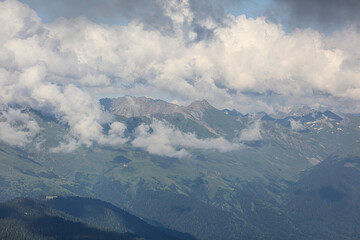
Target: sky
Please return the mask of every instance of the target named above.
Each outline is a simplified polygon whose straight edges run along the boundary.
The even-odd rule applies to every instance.
[[[236,109],[242,113],[288,111],[292,108],[307,105],[315,109],[326,109],[341,113],[360,113],[360,0],[263,0],[257,1],[239,0],[131,0],[64,0],[60,1],[38,0],[0,0],[0,109],[16,104],[52,114],[68,124],[73,135],[80,139],[77,143],[90,146],[94,141],[105,143],[115,139],[116,134],[122,134],[123,126],[114,123],[112,131],[113,136],[103,136],[101,124],[112,118],[100,108],[98,99],[102,97],[114,97],[128,95],[163,99],[186,105],[196,100],[205,99],[218,108]],[[23,127],[32,131],[18,130],[28,139],[39,131],[29,117],[8,109],[2,116],[10,122],[20,118],[27,122]],[[1,127],[8,128],[3,121]]]

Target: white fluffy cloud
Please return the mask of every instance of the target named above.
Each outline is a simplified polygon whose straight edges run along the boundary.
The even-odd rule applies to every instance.
[[[123,144],[128,141],[128,139],[124,137],[124,131],[126,130],[126,126],[122,123],[118,122],[114,122],[110,124],[110,128],[108,134],[109,135],[104,135],[97,141],[101,144],[113,145],[114,146],[118,145]]]
[[[50,152],[55,153],[68,153],[72,152],[80,147],[81,145],[79,141],[73,137],[68,135],[67,134],[64,138],[65,141],[60,142],[58,146],[54,147],[49,149]]]
[[[93,72],[99,72],[109,77],[106,82],[100,77],[98,86],[108,86],[107,90],[149,95],[156,89],[157,93],[170,94],[181,100],[193,100],[199,98],[206,98],[220,106],[228,104],[238,108],[245,108],[241,102],[245,101],[251,104],[246,110],[257,109],[254,99],[261,100],[260,96],[275,95],[273,104],[291,104],[301,99],[305,104],[310,99],[315,99],[322,104],[332,96],[338,100],[342,98],[359,101],[356,92],[360,88],[358,78],[358,52],[353,51],[351,55],[346,53],[351,46],[359,49],[354,39],[360,35],[354,30],[350,30],[341,36],[348,39],[346,47],[343,40],[335,36],[327,37],[311,29],[299,30],[288,33],[279,25],[269,22],[264,18],[250,19],[243,15],[236,17],[229,15],[223,25],[217,25],[212,21],[213,38],[201,41],[193,41],[196,34],[190,28],[193,17],[185,1],[169,1],[164,5],[165,13],[172,17],[176,30],[174,35],[166,34],[153,30],[144,30],[142,23],[134,21],[125,26],[101,26],[82,18],[68,20],[61,19],[47,26],[50,34],[60,41],[62,50],[69,49],[73,51],[81,63]],[[355,67],[350,69],[343,66],[351,61]],[[96,87],[96,77],[89,81]],[[104,88],[97,90],[104,92]],[[263,99],[263,105],[267,105]]]
[[[81,144],[89,146],[94,142],[101,142],[103,137],[101,124],[110,120],[104,115],[96,98],[101,94],[128,94],[154,96],[171,96],[180,102],[187,102],[197,99],[205,98],[218,107],[232,107],[244,112],[264,110],[271,111],[296,103],[308,104],[313,107],[327,106],[344,111],[360,112],[360,69],[360,47],[359,43],[360,35],[355,29],[349,28],[329,36],[325,36],[312,29],[300,29],[287,33],[282,27],[263,18],[252,19],[243,15],[236,17],[229,15],[224,17],[221,22],[210,19],[197,18],[192,11],[187,0],[175,1],[161,1],[163,14],[171,23],[172,31],[161,31],[157,29],[144,27],[144,22],[133,20],[125,26],[113,25],[99,25],[83,17],[72,19],[61,18],[49,24],[43,24],[35,12],[27,6],[16,0],[7,0],[0,3],[0,99],[3,104],[17,103],[37,109],[50,111],[69,125],[74,139]],[[197,32],[193,29],[195,25],[212,32],[211,37],[201,40],[197,39]]]
[[[205,149],[212,149],[223,152],[230,151],[241,148],[242,144],[231,143],[221,137],[216,138],[200,139],[196,137],[194,133],[184,133],[168,123],[154,119],[152,124],[148,125],[143,124],[138,127],[135,132],[135,139],[131,142],[133,146],[143,148],[150,153],[162,156],[176,157],[180,158],[190,156],[186,148]]]
[[[92,96],[75,81],[82,83],[84,79],[88,79],[88,85],[93,85],[94,77],[103,83],[108,81],[106,76],[99,74],[92,75],[85,70],[87,67],[82,65],[77,56],[72,50],[61,50],[59,40],[52,37],[48,30],[42,25],[40,20],[32,10],[16,1],[0,2],[1,20],[0,24],[6,27],[1,30],[1,41],[4,45],[0,49],[2,60],[0,64],[0,92],[2,104],[18,104],[36,109],[50,112],[69,125],[72,137],[67,145],[63,143],[58,148],[71,150],[82,144],[90,146],[95,142],[107,143],[112,142],[123,142],[122,136],[119,136],[119,124],[112,124],[116,129],[111,129],[108,136],[104,136],[101,124],[109,121],[112,117],[102,112],[98,100]]]
[[[30,117],[27,113],[22,113],[20,109],[5,108],[0,111],[0,140],[9,144],[13,146],[23,147],[33,139],[39,132],[40,128],[35,120]]]
[[[242,130],[240,134],[239,141],[255,141],[262,140],[261,129],[261,122],[260,120],[256,120],[256,121],[252,123],[247,127]]]
[[[128,139],[124,137],[124,132],[126,128],[126,126],[122,123],[118,122],[114,122],[109,125],[110,128],[107,135],[99,133],[95,136],[97,138],[93,139],[92,138],[93,142],[89,142],[88,144],[92,144],[94,142],[107,145],[116,146],[123,144],[128,141]],[[62,152],[68,153],[73,151],[80,147],[84,142],[84,137],[77,137],[77,136],[73,134],[71,135],[65,135],[65,136],[62,142],[57,146],[49,149],[51,151],[49,152],[58,153],[64,153]]]

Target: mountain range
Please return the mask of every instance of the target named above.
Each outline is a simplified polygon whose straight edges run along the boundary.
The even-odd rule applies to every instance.
[[[330,111],[321,112],[307,107],[275,115],[263,113],[253,114],[242,114],[234,110],[219,110],[209,104],[206,100],[196,101],[188,106],[181,106],[163,101],[140,97],[125,96],[120,98],[99,100],[103,110],[114,117],[110,123],[104,123],[104,134],[110,135],[112,123],[117,122],[125,126],[123,136],[124,144],[96,144],[90,147],[83,145],[70,151],[52,151],[65,137],[71,135],[69,127],[55,117],[29,108],[18,106],[21,111],[28,113],[41,128],[35,140],[22,147],[12,145],[5,141],[0,141],[0,199],[4,201],[19,197],[35,198],[42,195],[79,196],[109,202],[113,207],[97,200],[81,200],[90,204],[97,203],[109,210],[102,208],[98,212],[111,212],[101,221],[88,217],[80,218],[84,224],[103,228],[121,220],[111,221],[120,210],[114,210],[115,206],[141,219],[152,227],[167,234],[171,231],[176,231],[178,235],[171,235],[183,239],[357,239],[359,222],[355,209],[359,208],[357,185],[359,171],[358,160],[360,153],[358,146],[360,130],[360,117],[353,115],[340,116]],[[56,205],[56,199],[46,206],[77,218],[72,210],[67,210],[64,206],[79,206],[76,198],[58,198],[66,201],[65,205]],[[136,229],[130,233],[149,239]],[[344,217],[337,224],[335,215]],[[118,231],[117,227],[110,227],[110,231]]]

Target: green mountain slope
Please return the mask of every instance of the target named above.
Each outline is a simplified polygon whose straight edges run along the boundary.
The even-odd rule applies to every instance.
[[[360,214],[359,207],[360,193],[359,189],[360,179],[360,155],[344,157],[336,156],[328,159],[314,168],[304,173],[299,181],[291,187],[286,204],[287,209],[294,215],[294,219],[299,222],[301,226],[305,226],[309,233],[321,239],[357,239],[360,234]]]
[[[189,235],[167,229],[162,230],[153,226],[121,209],[120,209],[109,203],[94,199],[75,197],[57,197],[44,202],[45,205],[69,215],[91,226],[94,226],[111,231],[123,233],[129,232],[150,240],[195,240],[195,238]]]
[[[18,198],[1,204],[0,205],[0,238],[5,240],[18,239],[41,240],[66,239],[107,239],[130,240],[141,239],[133,235],[111,232],[92,227],[83,223],[77,221],[73,218],[61,212],[48,207],[34,200],[22,198]]]

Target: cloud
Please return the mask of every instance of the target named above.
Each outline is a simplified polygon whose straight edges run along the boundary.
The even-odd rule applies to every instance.
[[[349,78],[342,76],[344,63],[351,61],[358,67],[357,56],[344,55],[344,50],[334,43],[330,46],[328,42],[331,37],[325,37],[316,31],[308,29],[287,33],[279,25],[269,22],[264,18],[251,19],[244,16],[226,18],[226,25],[218,25],[215,21],[210,24],[213,29],[213,38],[192,42],[195,32],[188,28],[188,23],[195,20],[182,4],[176,11],[181,11],[178,15],[168,10],[174,21],[179,25],[176,36],[163,34],[157,31],[145,30],[142,24],[133,22],[121,27],[106,27],[95,24],[84,19],[58,20],[49,27],[51,34],[59,40],[63,49],[72,49],[86,67],[110,77],[109,85],[98,91],[104,93],[104,91],[138,95],[169,94],[182,101],[190,101],[197,98],[205,98],[220,105],[231,105],[236,108],[247,106],[252,110],[256,110],[257,105],[269,108],[269,103],[275,108],[300,102],[307,103],[314,99],[319,103],[327,103],[334,106],[339,101],[352,100],[359,101],[355,94],[349,92],[360,88]],[[347,76],[357,80],[357,72],[354,68],[347,72]],[[349,30],[345,37],[358,33]],[[251,102],[259,101],[259,104],[251,104]],[[250,104],[239,104],[245,101]],[[355,44],[349,39],[349,44]]]
[[[19,109],[5,108],[0,111],[0,140],[10,145],[19,147],[23,147],[30,142],[31,142],[34,137],[40,132],[40,128],[35,120],[30,117],[29,114],[21,112],[21,110]]]
[[[222,152],[227,152],[241,148],[242,144],[231,143],[221,137],[217,138],[199,139],[192,133],[184,133],[174,127],[165,121],[154,120],[150,125],[141,124],[135,131],[135,139],[131,143],[133,146],[143,148],[150,153],[162,156],[175,157],[181,158],[190,156],[190,153],[186,150],[191,148],[198,149],[216,150]]]
[[[132,146],[143,148],[149,153],[158,155],[162,156],[175,157],[181,158],[190,156],[189,154],[185,149],[181,149],[177,150],[173,145],[170,138],[172,136],[168,135],[173,133],[173,129],[169,128],[162,124],[159,126],[154,126],[153,133],[150,133],[150,126],[143,124],[135,130],[136,138],[132,142]]]
[[[360,15],[359,17],[360,7],[360,2],[357,0],[349,0],[345,1],[341,0],[304,0],[300,1],[294,0],[277,0],[273,1],[278,4],[276,13],[282,12],[282,16],[286,15],[286,19],[281,20],[293,27],[307,27],[312,26],[324,30],[333,31],[340,27],[341,28],[348,25],[355,25],[359,28]]]
[[[16,74],[13,84],[4,88],[0,91],[5,100],[9,103],[16,103],[36,109],[50,109],[51,113],[57,116],[59,120],[69,124],[71,134],[78,139],[83,144],[89,146],[95,141],[97,141],[102,134],[102,128],[101,123],[107,120],[100,109],[99,103],[82,90],[71,84],[64,86],[60,86],[50,83],[45,80],[45,69],[41,65],[28,68],[24,68],[22,73]]]
[[[58,146],[54,147],[49,149],[49,152],[54,153],[69,153],[74,151],[80,147],[81,147],[81,145],[79,141],[73,137],[69,135],[66,135],[64,138],[65,141],[60,142]]]
[[[91,75],[91,68],[88,72],[74,52],[66,50],[60,50],[60,43],[50,35],[32,10],[16,1],[6,1],[0,3],[3,18],[0,21],[6,21],[5,17],[12,17],[13,21],[3,24],[10,27],[3,29],[1,41],[5,44],[0,50],[5,57],[0,66],[0,90],[2,104],[17,104],[53,114],[61,121],[69,126],[72,137],[68,145],[61,145],[59,149],[65,148],[72,149],[76,146],[84,145],[89,146],[96,142],[106,143],[115,142],[124,142],[120,135],[116,140],[115,134],[119,134],[119,124],[112,124],[109,137],[103,135],[102,124],[111,121],[111,116],[103,112],[97,99],[91,96],[83,87],[100,84],[104,85],[109,81],[107,75],[95,73]]]
[[[114,122],[109,125],[109,130],[107,135],[103,134],[98,134],[96,139],[87,146],[91,146],[95,142],[102,145],[118,146],[123,144],[127,142],[128,138],[124,137],[124,133],[126,126],[122,123],[118,122]],[[49,149],[50,152],[57,153],[67,153],[72,152],[80,147],[84,144],[84,140],[80,137],[73,134],[68,134],[63,137],[63,141],[60,142],[58,146]]]
[[[126,130],[126,126],[122,123],[118,122],[114,122],[109,125],[110,128],[107,135],[101,136],[101,138],[97,141],[101,144],[105,144],[109,145],[116,146],[123,144],[128,141],[128,139],[124,137],[124,131]]]
[[[240,136],[238,140],[242,142],[251,141],[255,141],[262,140],[261,129],[261,121],[259,120],[257,120],[246,128],[241,131]]]
[[[225,15],[223,2],[217,3],[211,0],[173,0],[169,1],[157,0],[135,0],[131,1],[125,0],[105,0],[101,1],[93,0],[79,0],[75,1],[69,0],[64,0],[60,2],[56,1],[36,0],[22,0],[22,2],[28,4],[41,14],[41,17],[47,22],[51,22],[61,17],[70,18],[75,18],[81,16],[85,17],[97,23],[113,25],[115,23],[120,24],[124,24],[129,21],[136,21],[142,23],[146,29],[154,29],[169,33],[174,31],[174,16],[179,16],[179,12],[177,8],[182,6],[188,8],[197,22],[208,19],[212,19],[217,22],[221,22]],[[201,38],[206,37],[211,33],[197,24],[196,30]]]
[[[160,8],[161,6],[156,1],[148,0],[135,0],[131,1],[123,0],[106,0],[102,1],[92,0],[78,0],[74,1],[70,0],[64,0],[60,2],[43,0],[21,0],[25,3],[28,4],[41,13],[42,17],[46,19],[46,21],[52,21],[60,17],[73,18],[80,16],[84,16],[98,22],[107,23],[111,20],[115,19],[121,22],[125,20],[142,18],[149,21],[156,17],[161,19],[161,17],[157,16],[162,14]]]

